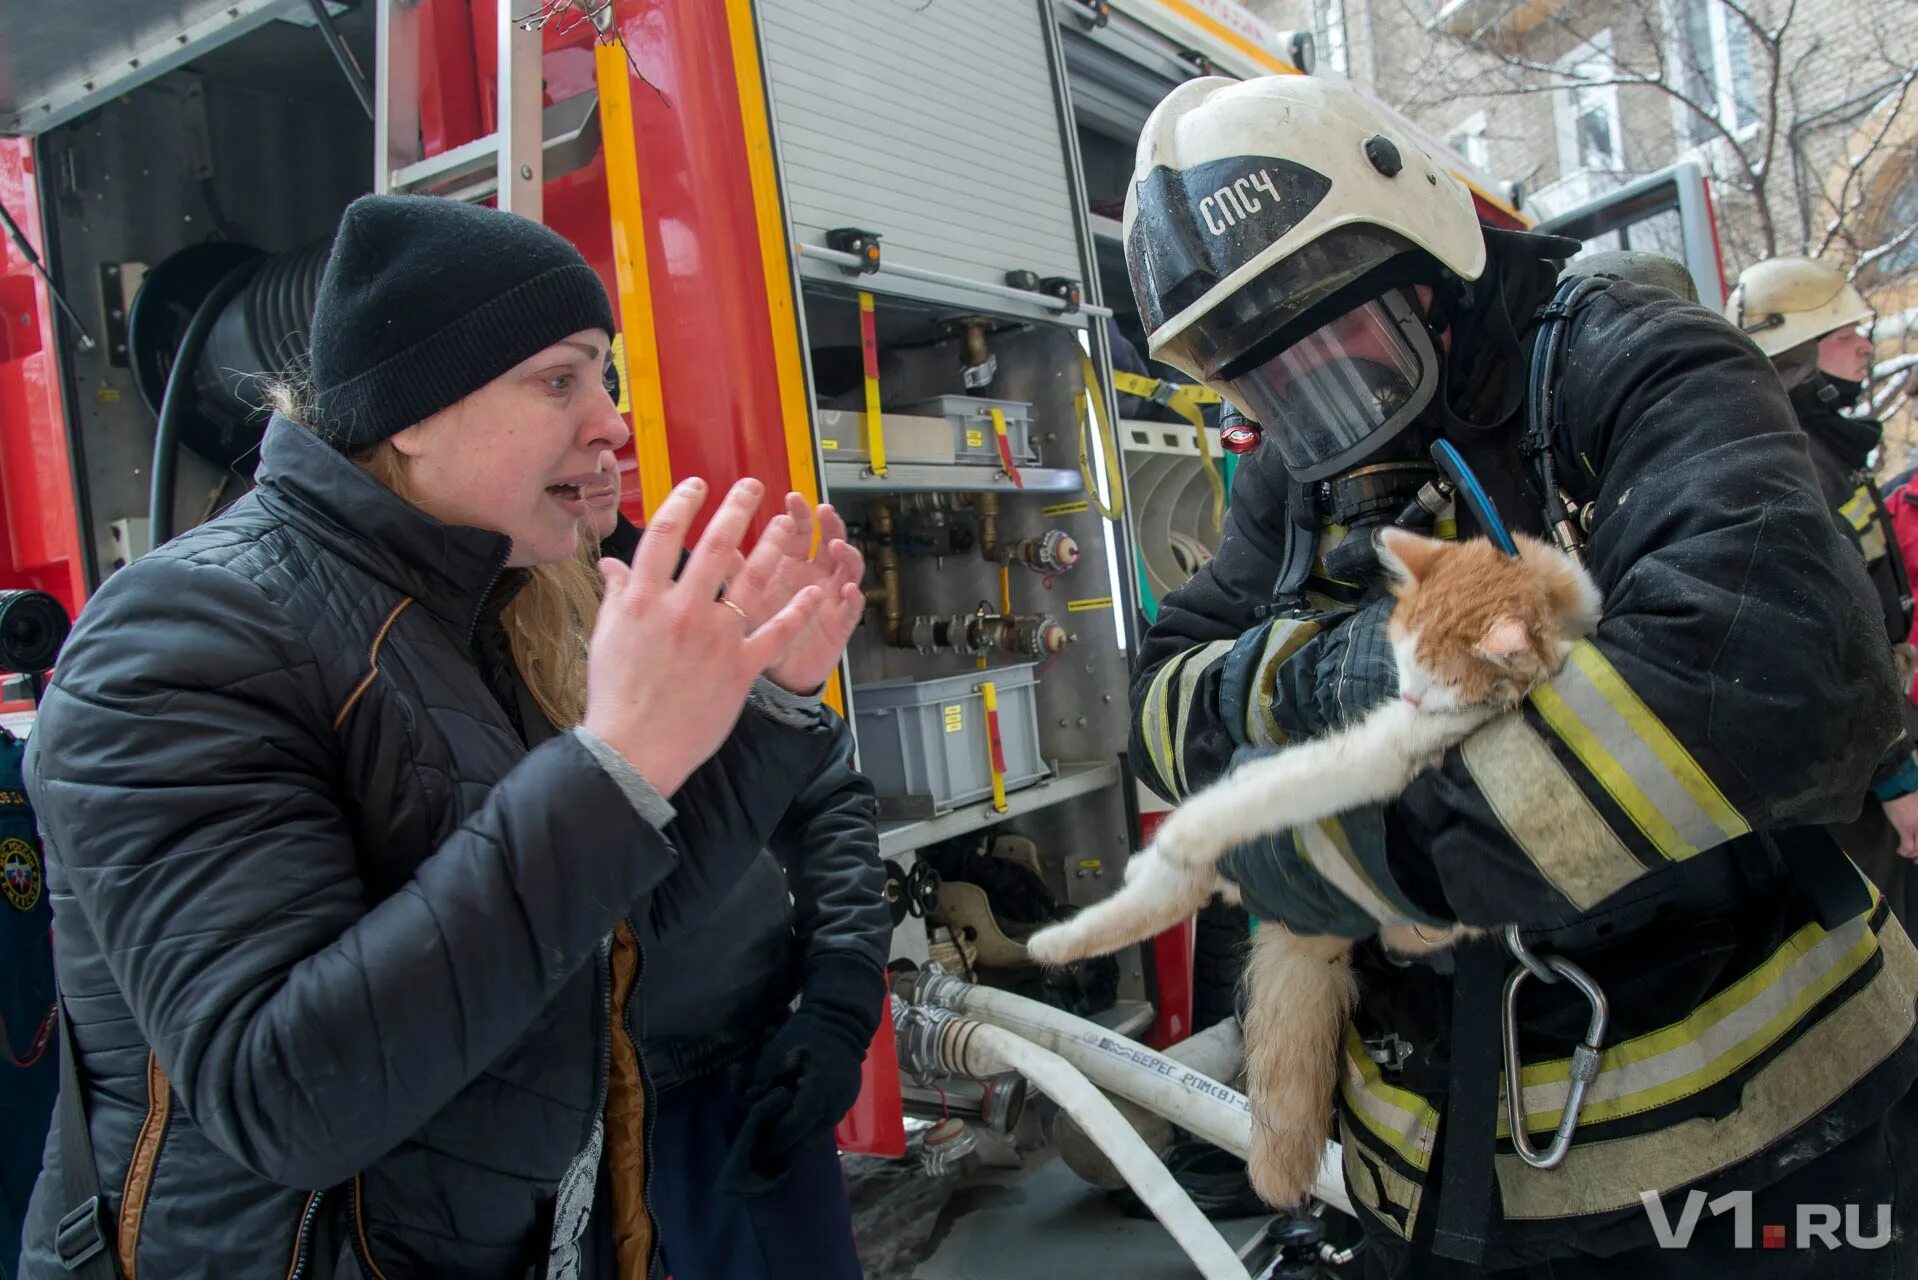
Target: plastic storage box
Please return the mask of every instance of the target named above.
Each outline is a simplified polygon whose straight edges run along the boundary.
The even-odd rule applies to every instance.
[[[899,407],[899,413],[921,417],[944,417],[952,426],[955,460],[960,463],[997,465],[1000,461],[990,409],[996,408],[1002,411],[1006,421],[1008,443],[1015,465],[1034,466],[1040,464],[1040,453],[1031,438],[1031,407],[1029,403],[956,395],[948,395]]]
[[[1041,757],[1037,725],[1035,663],[1022,663],[931,679],[897,679],[856,686],[853,691],[862,772],[874,783],[882,818],[895,819],[926,818],[992,796],[988,735],[981,684],[989,678],[995,685],[1005,769],[1004,786],[1008,792],[1044,779],[1049,772]]]

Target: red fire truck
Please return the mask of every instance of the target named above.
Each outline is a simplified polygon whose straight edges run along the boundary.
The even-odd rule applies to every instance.
[[[43,591],[72,615],[102,580],[163,537],[207,518],[246,488],[262,423],[261,378],[297,363],[329,235],[346,203],[368,189],[488,201],[546,222],[577,244],[618,303],[621,405],[634,427],[625,499],[637,519],[681,476],[754,477],[838,503],[868,544],[873,607],[832,689],[879,787],[900,960],[988,968],[1020,950],[977,885],[938,882],[916,855],[963,842],[1027,867],[1056,903],[1079,905],[1105,894],[1153,820],[1125,765],[1128,657],[1157,583],[1209,555],[1210,520],[1193,517],[1221,457],[1212,425],[1118,422],[1112,344],[1144,345],[1126,279],[1117,219],[1140,125],[1163,93],[1191,76],[1317,73],[1311,34],[1272,31],[1232,0],[98,0],[13,13],[0,59],[0,592]],[[1196,1030],[1190,930],[1120,959],[1095,1018],[1160,1047]],[[1701,179],[1689,170],[1657,176],[1563,222],[1588,235],[1670,219],[1707,302],[1723,297]],[[848,1150],[899,1153],[906,1110],[933,1104],[898,1078],[889,1025],[870,1056],[866,1094],[840,1134]],[[1487,221],[1526,226],[1512,192],[1407,123],[1404,127],[1471,185]],[[31,719],[24,682],[0,698],[10,724]]]

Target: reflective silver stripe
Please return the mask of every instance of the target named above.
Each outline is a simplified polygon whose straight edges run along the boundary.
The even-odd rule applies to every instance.
[[[1888,547],[1887,536],[1882,524],[1874,520],[1860,535],[1860,550],[1867,565],[1887,555]]]
[[[1531,701],[1547,724],[1567,745],[1653,844],[1669,859],[1682,859],[1744,833],[1750,828],[1678,742],[1591,642],[1581,640],[1558,675],[1532,693]]]
[[[1645,873],[1646,868],[1634,857],[1580,789],[1540,735],[1517,711],[1502,716],[1470,735],[1462,745],[1462,762],[1503,828],[1544,877],[1576,908],[1588,909]]]
[[[1381,925],[1411,924],[1416,922],[1392,904],[1372,883],[1353,856],[1349,838],[1335,817],[1307,826],[1293,827],[1293,835],[1298,849],[1312,869]]]
[[[1180,795],[1188,794],[1189,785],[1185,764],[1186,759],[1185,744],[1196,686],[1213,664],[1231,651],[1236,642],[1229,640],[1221,640],[1209,643],[1185,654],[1179,672],[1179,712],[1173,740],[1174,766],[1176,777],[1175,786]]]
[[[1190,651],[1167,660],[1149,685],[1139,713],[1141,734],[1144,740],[1150,762],[1161,780],[1168,787],[1176,790],[1175,773],[1176,748],[1171,739],[1171,727],[1165,711],[1168,685],[1189,655]]]
[[[1270,747],[1284,745],[1288,739],[1278,731],[1271,712],[1272,697],[1276,684],[1278,668],[1322,629],[1317,622],[1281,619],[1271,622],[1266,643],[1251,675],[1246,700],[1245,738],[1253,746]]]
[[[1595,1122],[1643,1112],[1693,1094],[1723,1080],[1753,1060],[1800,1023],[1809,1010],[1868,962],[1878,947],[1866,919],[1860,916],[1830,933],[1807,924],[1764,963],[1715,998],[1695,1010],[1683,1021],[1605,1050],[1598,1075],[1586,1094],[1580,1121]],[[1526,1068],[1523,1076],[1548,1075],[1558,1078],[1527,1085],[1523,1091],[1527,1131],[1549,1131],[1556,1126],[1567,1096],[1567,1060]],[[1509,1131],[1501,1116],[1500,1133]]]
[[[1641,1135],[1574,1144],[1563,1166],[1549,1172],[1532,1169],[1513,1155],[1497,1155],[1495,1162],[1504,1213],[1508,1219],[1556,1219],[1639,1208],[1641,1191],[1679,1188],[1717,1173],[1802,1130],[1906,1042],[1914,1030],[1914,994],[1918,992],[1918,955],[1895,919],[1888,919],[1878,936],[1885,966],[1867,983],[1742,1085],[1736,1111],[1720,1117],[1699,1116]]]
[[[1408,1241],[1416,1224],[1423,1189],[1420,1184],[1403,1176],[1357,1135],[1364,1130],[1341,1118],[1340,1131],[1341,1160],[1347,1183],[1355,1202],[1370,1211],[1378,1223]],[[1379,1202],[1381,1192],[1397,1213],[1388,1213]]]

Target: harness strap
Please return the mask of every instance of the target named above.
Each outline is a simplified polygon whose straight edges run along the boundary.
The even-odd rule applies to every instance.
[[[1495,937],[1479,937],[1456,948],[1451,1029],[1451,1067],[1442,1137],[1441,1192],[1432,1248],[1435,1255],[1474,1265],[1483,1259],[1496,1217],[1495,1166],[1501,1034],[1500,1007],[1506,964],[1505,949]]]

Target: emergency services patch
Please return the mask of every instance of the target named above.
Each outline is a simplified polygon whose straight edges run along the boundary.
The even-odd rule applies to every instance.
[[[40,858],[31,845],[19,838],[9,838],[0,843],[0,890],[12,906],[22,911],[30,911],[38,905],[42,888],[42,876]]]

